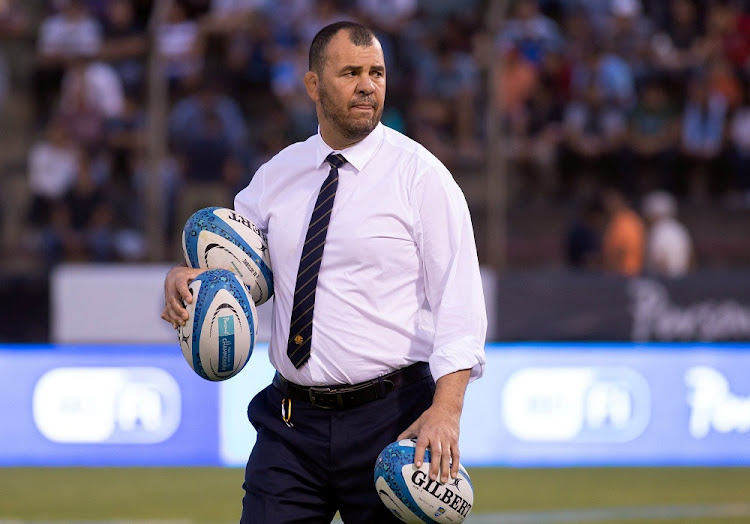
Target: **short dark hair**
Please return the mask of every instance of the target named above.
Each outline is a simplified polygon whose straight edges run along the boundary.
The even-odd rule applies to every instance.
[[[359,47],[366,47],[372,45],[376,37],[373,31],[364,25],[355,22],[347,21],[340,21],[328,25],[322,28],[315,36],[310,46],[309,55],[309,70],[320,74],[325,64],[325,52],[328,45],[335,35],[340,31],[347,29],[350,42]]]

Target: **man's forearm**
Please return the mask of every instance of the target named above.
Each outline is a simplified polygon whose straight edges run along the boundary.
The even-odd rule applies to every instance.
[[[436,384],[436,389],[433,400],[433,406],[438,405],[445,408],[460,414],[462,410],[463,406],[465,392],[469,381],[471,370],[467,369],[450,373],[441,377]]]

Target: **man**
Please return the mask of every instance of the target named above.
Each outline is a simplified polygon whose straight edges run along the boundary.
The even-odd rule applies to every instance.
[[[645,240],[645,228],[642,220],[632,208],[624,196],[617,190],[611,188],[604,191],[603,201],[608,220],[602,239],[602,255],[603,269],[610,273],[630,277],[639,275],[643,268]]]
[[[693,257],[691,236],[687,228],[677,218],[677,201],[669,192],[659,190],[651,192],[644,197],[643,204],[643,212],[649,226],[646,240],[645,267],[649,273],[673,278],[684,276],[690,269]]]
[[[467,203],[447,169],[422,146],[381,124],[387,74],[380,44],[369,29],[348,21],[323,27],[310,46],[310,70],[303,79],[319,118],[319,134],[285,149],[258,170],[249,186],[237,195],[234,207],[268,235],[275,285],[270,360],[278,371],[273,384],[253,398],[247,412],[259,435],[246,469],[242,523],[330,522],[337,509],[345,522],[372,523],[398,522],[379,501],[372,478],[376,456],[389,443],[401,438],[417,437],[415,464],[422,464],[426,447],[432,451],[431,478],[446,482],[457,475],[459,422],[467,382],[483,374],[486,319],[478,263]],[[165,281],[166,306],[162,316],[176,327],[188,317],[180,302],[192,300],[186,284],[200,271],[174,267]]]

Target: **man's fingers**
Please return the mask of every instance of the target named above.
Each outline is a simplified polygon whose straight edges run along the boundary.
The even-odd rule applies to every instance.
[[[182,303],[178,297],[171,297],[169,304],[175,316],[186,320],[188,316],[187,311]]]
[[[408,439],[417,437],[417,435],[415,431],[411,425],[409,428],[408,428],[397,437],[396,441],[399,441],[403,439]]]
[[[451,468],[451,478],[455,479],[458,477],[459,467],[459,457],[460,455],[457,443],[451,447],[451,459],[452,463]]]
[[[171,324],[173,328],[177,329],[177,325],[175,321],[170,317],[168,308],[165,306],[161,314],[161,318]]]
[[[439,472],[441,463],[442,455],[442,451],[439,444],[431,446],[430,478],[434,480],[438,480]]]
[[[184,282],[178,285],[178,291],[183,301],[187,303],[192,303],[193,298],[187,283]]]
[[[165,293],[165,306],[161,316],[165,321],[170,322],[174,329],[185,324],[189,316],[185,305],[193,302],[192,294],[189,287],[189,283],[203,271],[199,269],[192,269],[182,266],[176,266],[170,270],[165,279],[164,289]]]
[[[423,463],[426,448],[426,444],[423,441],[417,440],[417,445],[415,451],[415,458],[414,463],[417,468],[421,467]]]
[[[440,468],[441,483],[446,483],[449,478],[449,473],[451,465],[450,463],[451,459],[451,455],[447,450],[441,455]]]

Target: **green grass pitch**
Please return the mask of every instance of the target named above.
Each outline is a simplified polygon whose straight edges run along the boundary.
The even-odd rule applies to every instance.
[[[188,521],[198,523],[225,523],[238,521],[241,506],[243,469],[210,468],[0,468],[0,521],[100,521]],[[749,504],[750,500],[750,468],[603,468],[537,469],[469,468],[475,490],[475,506],[469,518],[496,513],[539,512],[600,508]],[[640,522],[679,523],[717,522],[721,524],[750,523],[750,514],[739,517],[682,518],[636,521]],[[609,524],[619,524],[620,520],[605,520]]]

